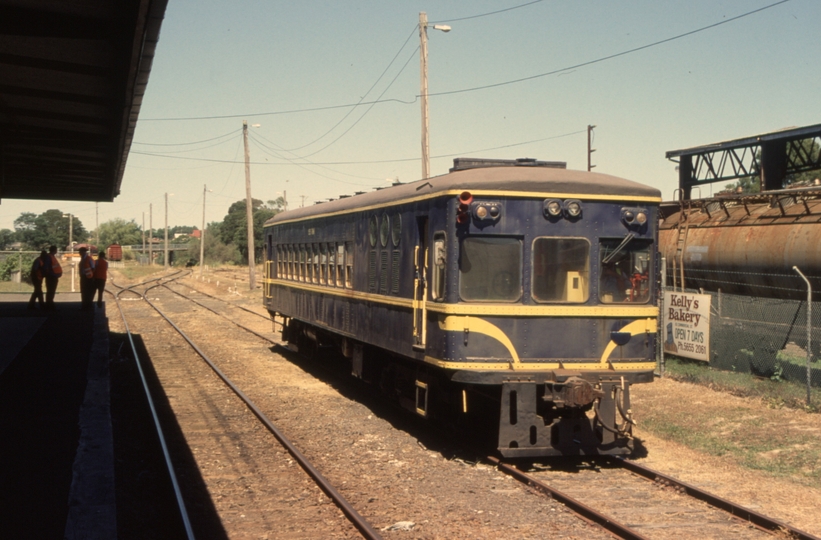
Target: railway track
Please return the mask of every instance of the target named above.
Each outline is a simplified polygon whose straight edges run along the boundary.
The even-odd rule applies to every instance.
[[[557,500],[582,517],[620,538],[671,538],[692,537],[715,538],[730,536],[741,538],[766,538],[776,536],[789,538],[812,539],[816,537],[750,510],[745,509],[691,486],[631,462],[617,459],[602,460],[573,471],[542,470],[540,466],[532,466],[529,472],[491,457],[489,461],[500,470]],[[173,289],[180,288],[171,279],[157,285],[227,320],[271,344],[279,344],[264,333],[270,333],[270,323],[265,315],[187,286],[198,298],[193,298]],[[223,312],[227,305],[231,311],[239,310],[230,315]],[[589,497],[592,492],[598,497]]]
[[[819,540],[819,538],[780,521],[739,505],[655,470],[622,458],[602,458],[589,461],[585,466],[574,466],[561,470],[530,464],[529,471],[491,456],[487,459],[505,473],[561,502],[580,516],[599,525],[617,537],[631,540],[697,538],[769,538],[774,536],[799,540]]]
[[[220,474],[225,482],[216,481],[220,497],[232,492],[229,506],[243,509],[220,517],[229,526],[236,521],[240,524],[236,530],[226,531],[226,536],[243,535],[241,522],[255,512],[261,495],[270,494],[270,486],[277,486],[277,497],[283,501],[281,490],[295,489],[284,506],[293,508],[293,500],[309,500],[303,513],[312,514],[316,508],[316,495],[305,497],[305,480],[292,465],[294,461],[333,502],[361,535],[366,538],[382,538],[379,534],[285,436],[269,418],[237,387],[208,355],[151,298],[161,286],[176,279],[178,275],[156,278],[140,284],[144,291],[140,292],[137,286],[123,288],[114,295],[131,343],[133,354],[138,357],[132,334],[135,328],[145,335],[163,335],[166,341],[162,355],[153,354],[151,360],[164,388],[174,390],[168,397],[172,402],[177,420],[191,448],[211,448],[194,457],[206,461],[212,457],[211,468],[229,469]],[[185,490],[168,444],[164,440],[162,428],[149,392],[152,411],[187,538],[210,538],[212,533],[202,530],[195,534],[197,527],[196,519],[189,516]],[[161,316],[160,320],[130,306],[128,317],[119,301],[120,297],[129,294],[139,296]],[[258,428],[261,423],[282,447],[271,449],[271,443],[263,441]],[[337,525],[327,531],[328,537],[350,537],[350,533]],[[321,507],[312,521],[328,522],[328,509]],[[235,476],[241,479],[245,489],[226,489]],[[275,528],[270,516],[256,516],[248,522],[268,523]],[[296,518],[287,526],[300,528],[300,518]],[[269,509],[268,514],[278,514],[282,509]],[[301,528],[308,529],[314,526],[302,523]],[[143,384],[148,387],[141,369]],[[166,310],[175,310],[172,303]]]

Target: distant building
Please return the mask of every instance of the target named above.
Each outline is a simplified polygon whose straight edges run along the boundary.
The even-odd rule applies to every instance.
[[[192,232],[189,236],[193,238],[197,238],[197,239],[201,238],[201,231],[197,229],[196,229],[192,231]]]

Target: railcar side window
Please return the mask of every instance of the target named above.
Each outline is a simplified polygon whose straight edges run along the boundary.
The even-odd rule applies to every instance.
[[[333,242],[328,244],[328,283],[331,287],[336,285],[336,246]]]
[[[446,248],[445,237],[444,233],[438,233],[434,235],[433,246],[432,274],[431,295],[433,300],[442,300],[445,294]]]
[[[542,302],[586,302],[589,296],[589,256],[591,247],[588,239],[578,238],[538,238],[533,242],[532,259],[533,272],[532,277],[532,295],[535,300]]]
[[[306,265],[306,259],[307,257],[306,248],[303,243],[300,247],[300,281],[305,281],[307,276]]]
[[[313,244],[312,251],[313,256],[312,259],[313,264],[312,283],[318,283],[319,281],[320,268],[319,265],[320,260],[319,259],[319,248],[317,244]]]
[[[462,241],[459,264],[460,274],[459,296],[466,301],[517,301],[522,296],[522,241],[516,238],[496,237],[469,237]]]
[[[353,248],[353,244],[349,241],[345,241],[345,264],[346,268],[345,275],[345,286],[348,288],[352,288],[353,273],[354,269]]]
[[[602,239],[600,243],[600,275],[599,296],[601,303],[645,303],[649,302],[652,283],[650,282],[651,250],[652,244],[648,241],[632,239]]]
[[[320,273],[319,280],[321,284],[327,284],[327,265],[328,261],[327,256],[327,244],[323,242],[320,246]]]
[[[344,276],[344,259],[345,255],[344,250],[344,243],[338,243],[336,247],[337,254],[336,257],[336,283],[338,287],[345,287]]]

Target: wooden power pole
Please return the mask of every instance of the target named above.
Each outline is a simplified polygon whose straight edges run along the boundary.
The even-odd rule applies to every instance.
[[[247,224],[247,241],[249,272],[249,286],[252,292],[255,288],[255,264],[254,241],[254,233],[253,212],[251,191],[250,168],[250,157],[248,141],[248,128],[247,121],[243,121],[243,136],[244,146],[245,168],[246,198]]]

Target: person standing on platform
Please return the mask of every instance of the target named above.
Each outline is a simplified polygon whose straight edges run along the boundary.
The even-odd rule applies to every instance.
[[[34,289],[29,301],[28,309],[35,309],[35,301],[38,301],[41,310],[45,310],[45,305],[42,286],[44,275],[43,271],[48,259],[48,253],[44,250],[42,250],[37,258],[33,262],[30,273],[30,276]]]
[[[94,280],[94,261],[88,253],[88,249],[82,246],[79,250],[80,256],[79,271],[80,275],[81,309],[85,311],[92,310],[92,306],[95,289]]]
[[[98,293],[97,302],[97,308],[103,308],[103,295],[107,278],[107,272],[108,264],[105,252],[101,251],[98,255],[94,269],[94,283],[95,289]],[[92,292],[92,301],[94,296]]]
[[[45,310],[55,311],[54,299],[59,279],[62,275],[62,271],[61,266],[57,257],[57,247],[53,245],[49,247],[49,255],[43,268],[43,273],[46,285],[46,297]]]

